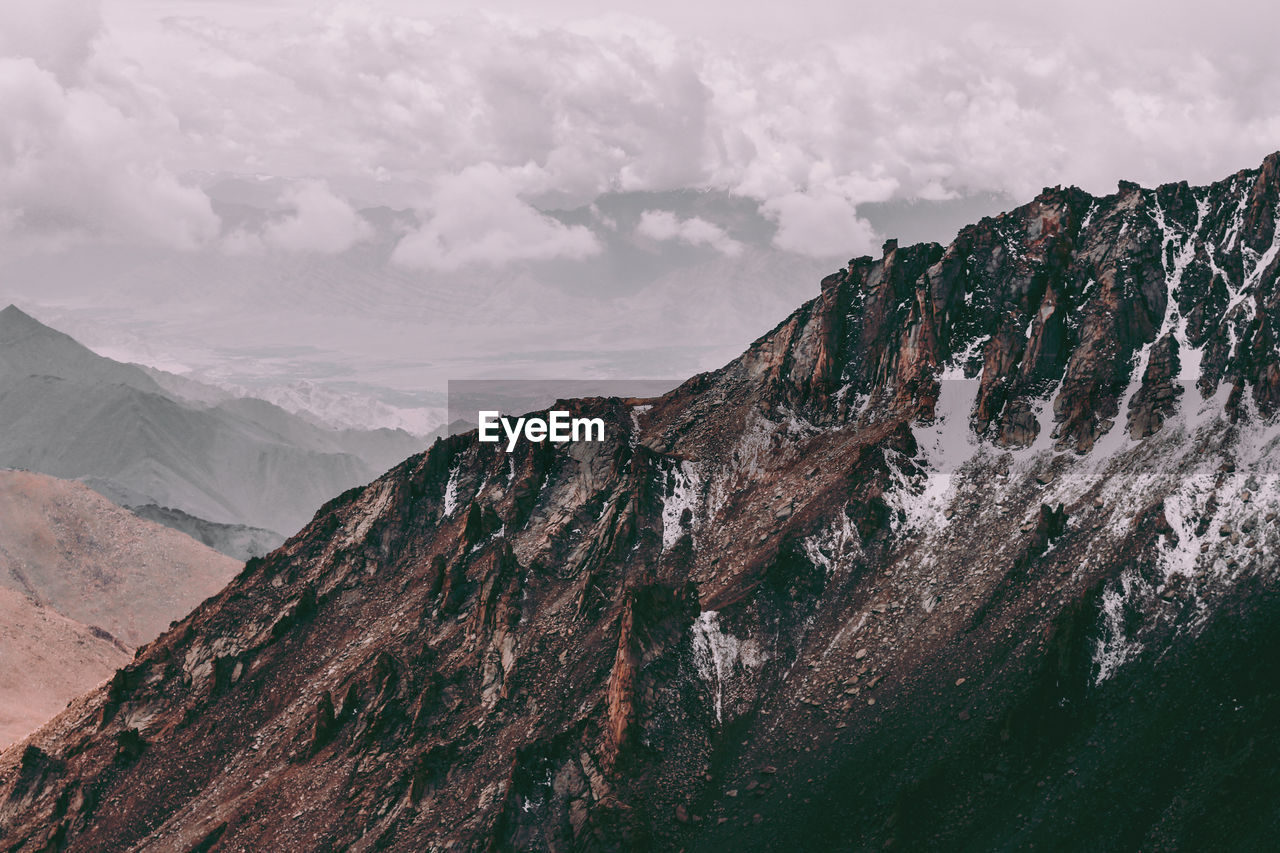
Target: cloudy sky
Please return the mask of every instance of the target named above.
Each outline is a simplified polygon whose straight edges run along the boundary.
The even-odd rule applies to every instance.
[[[1027,199],[1045,185],[1072,183],[1105,194],[1122,176],[1149,185],[1169,180],[1209,181],[1257,163],[1280,144],[1280,57],[1271,43],[1280,15],[1270,4],[1134,2],[733,2],[492,2],[481,12],[462,2],[303,3],[292,0],[0,0],[0,290],[12,301],[107,353],[270,393],[359,394],[410,409],[428,405],[446,377],[528,375],[679,375],[717,365],[815,291],[817,278],[853,255],[876,252],[885,237],[946,241],[960,224]]]

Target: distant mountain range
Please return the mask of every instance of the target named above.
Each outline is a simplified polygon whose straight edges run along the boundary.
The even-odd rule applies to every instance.
[[[269,530],[236,524],[219,524],[202,519],[178,509],[147,504],[128,508],[138,517],[152,521],[186,534],[204,545],[242,562],[256,556],[263,556],[280,545],[284,537]]]
[[[0,471],[0,747],[23,735],[61,709],[69,699],[98,684],[128,660],[134,648],[153,639],[173,621],[222,587],[239,569],[239,563],[179,533],[133,515],[81,484],[26,471]]]
[[[362,484],[424,446],[424,440],[401,430],[336,430],[317,425],[267,402],[250,398],[207,398],[177,392],[177,381],[165,388],[148,370],[99,356],[68,336],[46,326],[12,305],[0,312],[0,467],[20,468],[82,481],[123,507],[154,507],[149,516],[177,527],[178,512],[210,524],[256,529],[223,531],[207,542],[259,540],[274,545],[304,524],[321,504],[351,487]],[[244,558],[233,543],[223,549]]]

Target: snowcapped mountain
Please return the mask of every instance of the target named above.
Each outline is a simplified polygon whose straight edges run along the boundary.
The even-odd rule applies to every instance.
[[[822,280],[820,292],[731,362],[654,400],[583,399],[571,409],[608,422],[605,443],[521,444],[511,451],[455,435],[324,506],[306,528],[143,651],[114,678],[0,759],[0,838],[9,849],[810,849],[1267,849],[1274,841],[1280,733],[1280,677],[1266,662],[1280,638],[1280,422],[1280,153],[1211,187],[1123,185],[1110,197],[1053,187],[1022,207],[963,229],[950,245],[886,246]]]

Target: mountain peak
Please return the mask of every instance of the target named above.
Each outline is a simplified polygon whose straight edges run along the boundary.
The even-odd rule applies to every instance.
[[[5,352],[0,362],[0,370],[65,376],[72,372],[87,370],[97,374],[126,368],[96,354],[70,336],[43,323],[15,306],[12,304],[0,311],[0,346]],[[150,382],[144,377],[142,386],[150,390]],[[111,381],[126,381],[119,376]],[[135,381],[126,384],[139,384]]]
[[[23,367],[33,368],[32,372],[45,372],[62,376],[63,369],[75,365],[114,363],[96,354],[69,335],[44,323],[11,303],[0,312],[0,347],[5,350],[4,360],[0,367],[0,372],[6,366],[12,370],[21,363]],[[34,369],[42,365],[46,369],[38,371]]]
[[[17,332],[29,333],[33,331],[41,330],[54,331],[20,309],[15,304],[11,304],[0,311],[0,340],[6,338],[11,334]]]
[[[245,399],[214,406],[188,402],[167,391],[140,367],[101,356],[60,331],[44,325],[13,305],[0,312],[0,382],[7,404],[0,409],[0,467],[23,467],[66,478],[81,478],[112,499],[131,506],[150,504],[178,508],[208,522],[290,531],[307,522],[317,505],[420,449],[421,442],[405,434],[336,431],[316,427],[266,402]],[[278,481],[268,469],[256,480],[241,473],[268,460],[298,477]]]

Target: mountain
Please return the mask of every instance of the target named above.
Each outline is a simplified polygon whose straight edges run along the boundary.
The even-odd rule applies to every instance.
[[[151,504],[128,508],[137,516],[160,524],[185,534],[207,546],[239,562],[244,562],[251,558],[263,556],[282,544],[285,538],[271,531],[242,525],[215,524],[191,515],[180,510]]]
[[[135,517],[82,484],[24,471],[0,471],[0,614],[0,745],[21,738],[66,706],[67,701],[109,678],[115,669],[128,661],[134,647],[149,641],[201,601],[220,590],[239,568],[238,563],[175,531]]]
[[[83,485],[25,471],[0,471],[0,587],[8,588],[79,623],[102,630],[130,648],[149,642],[201,601],[219,591],[238,570],[238,563],[181,533],[135,516]]]
[[[564,407],[608,421],[604,443],[518,444],[510,454],[467,433],[442,439],[377,480],[328,502],[305,528],[144,650],[112,679],[0,758],[0,839],[5,849],[610,850],[1074,850],[1271,849],[1280,826],[1280,670],[1267,664],[1280,639],[1280,421],[1280,209],[1280,153],[1211,187],[1123,185],[1106,198],[1054,187],[1023,207],[965,228],[950,245],[887,246],[822,280],[820,293],[722,369],[695,377],[662,398],[569,400]]]
[[[334,430],[317,426],[263,401],[241,398],[196,401],[165,390],[143,369],[101,357],[11,306],[0,312],[0,465],[35,470],[65,479],[79,479],[121,505],[171,507],[212,523],[291,531],[300,527],[320,504],[352,486],[366,481],[421,447],[420,441],[402,430]]]
[[[23,594],[0,586],[0,748],[6,747],[26,736],[66,707],[68,701],[111,677],[114,671],[130,661],[130,653],[106,634],[62,616],[52,609],[35,604]]]

